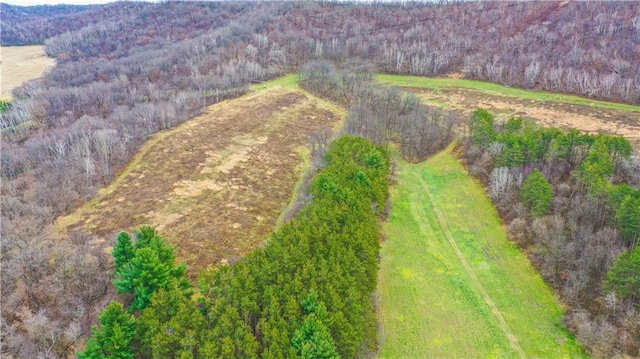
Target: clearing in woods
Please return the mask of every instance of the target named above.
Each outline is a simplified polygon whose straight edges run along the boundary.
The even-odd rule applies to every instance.
[[[389,219],[385,225],[386,241],[382,244],[379,283],[380,358],[476,358],[499,357],[509,358],[562,357],[579,357],[583,355],[581,349],[564,327],[562,322],[563,312],[550,289],[516,246],[509,242],[498,215],[480,184],[468,176],[449,148],[421,164],[400,163],[397,176],[398,184],[392,188],[392,208]]]
[[[205,113],[175,128],[157,134],[149,140],[115,181],[84,206],[57,221],[55,230],[65,232],[78,227],[101,236],[111,243],[115,241],[115,232],[131,230],[142,225],[153,225],[170,242],[177,247],[180,260],[188,263],[191,275],[208,266],[235,260],[261,245],[273,228],[286,205],[291,200],[295,185],[308,165],[306,145],[311,134],[327,127],[331,128],[340,124],[345,113],[297,88],[294,84],[265,84],[268,91],[259,91],[211,106]]]
[[[377,79],[384,84],[404,87],[418,95],[425,104],[461,112],[468,117],[476,108],[484,108],[494,114],[498,120],[505,121],[512,117],[533,118],[542,125],[563,128],[573,128],[591,133],[602,132],[626,137],[639,148],[640,146],[640,106],[608,102],[555,93],[533,91],[507,87],[492,83],[455,78],[435,78],[391,75],[378,75]]]
[[[1,90],[0,95],[0,99],[12,99],[12,90],[16,87],[29,80],[40,77],[46,70],[55,65],[55,59],[46,56],[44,50],[44,46],[38,45],[32,46],[6,46],[0,47],[0,86]]]

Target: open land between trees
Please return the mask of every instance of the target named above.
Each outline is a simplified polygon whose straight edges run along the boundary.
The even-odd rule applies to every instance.
[[[44,46],[37,45],[31,46],[5,46],[1,47],[0,52],[1,56],[0,60],[1,66],[1,88],[0,99],[9,100],[12,96],[12,90],[27,81],[42,76],[46,70],[55,65],[55,59],[46,56],[44,50]]]
[[[499,218],[481,186],[468,176],[450,152],[444,152],[422,164],[401,164],[397,184],[393,191],[393,210],[386,228],[387,240],[383,245],[379,285],[380,357],[544,357],[573,357],[584,355],[562,324],[562,309],[525,257],[507,238]],[[107,238],[115,238],[115,232],[151,223],[179,250],[180,261],[189,263],[191,276],[207,266],[234,261],[260,246],[295,198],[295,190],[309,165],[305,148],[309,135],[327,127],[337,128],[344,118],[345,111],[298,88],[296,75],[289,75],[269,82],[254,85],[250,94],[209,107],[205,114],[152,137],[111,185],[103,190],[89,203],[56,223],[55,231],[70,231],[79,227]],[[554,106],[553,120],[567,119],[567,127],[584,129],[570,111],[608,111],[628,120],[614,122],[628,132],[613,132],[633,138],[638,124],[636,107],[590,105],[567,101],[552,94],[538,94],[539,98],[519,97],[508,88],[502,93],[480,87],[459,86],[438,84],[441,79],[422,78],[420,82],[405,83],[386,75],[379,77],[380,81],[409,87],[427,104],[469,113],[478,106],[489,108],[505,120],[511,116],[535,116],[544,106]]]
[[[91,201],[68,216],[60,218],[56,224],[55,231],[69,231],[79,227],[96,234],[113,238],[118,231],[129,231],[143,225],[154,225],[170,243],[177,246],[180,260],[189,263],[191,276],[208,266],[236,260],[262,244],[275,225],[281,213],[290,200],[296,183],[306,170],[305,153],[309,135],[327,127],[331,128],[342,121],[343,115],[321,100],[294,88],[278,86],[210,106],[206,113],[175,128],[159,133],[150,139],[112,184],[103,190]]]
[[[590,133],[604,132],[608,134],[626,137],[636,146],[640,145],[640,106],[594,100],[566,94],[533,91],[509,87],[487,82],[448,77],[441,78],[389,75],[377,75],[378,79],[381,83],[403,87],[417,94],[428,105],[461,112],[470,115],[476,108],[484,108],[494,114],[498,120],[505,121],[512,117],[532,118],[542,125],[569,129],[573,128]]]
[[[521,251],[508,240],[500,219],[481,185],[466,173],[449,149],[420,164],[401,163],[398,170],[397,183],[392,190],[392,208],[389,220],[385,225],[386,241],[382,244],[379,283],[380,358],[435,357],[581,357],[581,350],[562,324],[562,309],[552,293]]]

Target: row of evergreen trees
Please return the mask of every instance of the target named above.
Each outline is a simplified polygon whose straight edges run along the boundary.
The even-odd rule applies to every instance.
[[[116,270],[115,284],[128,306],[113,301],[100,315],[100,322],[79,358],[291,358],[350,358],[374,352],[376,339],[376,322],[372,295],[376,285],[380,235],[377,217],[383,212],[388,196],[390,157],[386,149],[372,144],[363,138],[345,136],[331,144],[325,158],[326,167],[316,176],[311,188],[313,201],[303,209],[296,218],[273,233],[265,248],[257,250],[235,264],[208,269],[201,274],[196,296],[184,276],[187,267],[175,264],[174,252],[151,227],[143,227],[132,236],[122,232],[113,251]]]

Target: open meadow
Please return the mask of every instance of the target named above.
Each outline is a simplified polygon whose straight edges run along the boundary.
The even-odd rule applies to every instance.
[[[640,106],[601,101],[557,93],[532,91],[504,86],[492,83],[455,78],[435,78],[389,75],[378,75],[377,79],[383,84],[399,86],[415,93],[428,105],[458,111],[469,116],[476,108],[483,108],[494,114],[499,121],[505,121],[513,117],[532,118],[544,126],[552,126],[567,129],[573,128],[590,133],[602,132],[625,137],[637,146],[640,145]]]
[[[41,76],[46,70],[55,65],[55,59],[46,56],[44,50],[44,46],[37,45],[31,46],[2,46],[0,49],[0,75],[1,79],[0,84],[1,90],[0,95],[0,99],[11,99],[12,95],[12,90],[27,81]]]
[[[449,148],[419,165],[401,162],[397,175],[397,183],[392,189],[392,210],[385,226],[386,240],[382,245],[379,281],[380,358],[484,358],[542,357],[565,358],[582,356],[582,351],[562,324],[563,311],[553,294],[520,250],[508,240],[500,219],[481,185],[468,175]]]
[[[86,205],[57,221],[54,231],[69,231],[79,227],[93,233],[115,239],[115,232],[128,231],[143,225],[153,225],[170,242],[178,248],[180,260],[189,263],[191,276],[206,266],[235,261],[260,245],[273,229],[282,212],[290,201],[295,187],[308,165],[306,144],[310,135],[327,127],[331,128],[342,122],[343,116],[330,105],[292,86],[265,84],[258,89],[269,87],[269,91],[259,91],[209,107],[205,113],[180,126],[157,134],[149,140],[116,180]]]

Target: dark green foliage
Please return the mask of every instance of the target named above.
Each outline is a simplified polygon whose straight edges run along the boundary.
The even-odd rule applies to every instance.
[[[112,254],[114,258],[115,262],[115,272],[120,273],[124,270],[124,266],[131,261],[135,253],[135,250],[132,243],[130,234],[125,232],[121,232],[117,238],[117,243],[113,250]]]
[[[7,100],[0,100],[0,114],[5,112],[10,108],[11,104],[11,102]]]
[[[203,332],[201,341],[202,345],[201,354],[201,358],[245,358],[249,359],[258,357],[258,343],[253,334],[253,329],[247,323],[243,321],[239,312],[235,307],[228,303],[227,304],[223,298],[214,302],[213,305],[208,306],[206,315],[211,328]]]
[[[640,238],[640,189],[636,189],[626,184],[619,184],[621,185],[611,186],[608,195],[609,205],[613,207],[618,227],[623,238],[634,246]]]
[[[244,346],[253,349],[252,340],[257,340],[261,356],[265,358],[314,357],[355,357],[359,350],[371,350],[375,349],[376,323],[371,295],[376,287],[379,233],[376,211],[381,212],[388,196],[389,158],[387,151],[361,138],[345,136],[331,144],[325,158],[326,168],[317,175],[312,186],[313,201],[292,221],[286,224],[273,234],[264,250],[255,252],[236,264],[212,269],[202,274],[200,282],[203,293],[202,301],[213,335],[215,345],[207,348],[214,355],[222,355],[220,349]],[[225,352],[226,357],[241,357],[238,350]],[[224,314],[234,316],[225,320],[218,318]],[[245,338],[232,344],[230,339]]]
[[[476,145],[483,147],[487,146],[496,138],[496,132],[494,128],[495,124],[493,116],[487,111],[483,109],[478,109],[473,112],[470,124],[471,137]]]
[[[522,201],[530,210],[532,217],[538,217],[544,214],[548,211],[551,202],[553,198],[553,191],[551,186],[542,173],[536,169],[524,180],[520,193]]]
[[[125,312],[122,304],[118,302],[111,302],[103,311],[99,317],[100,325],[92,327],[92,336],[87,343],[84,351],[77,354],[79,359],[85,359],[110,358],[117,359],[131,359],[135,358],[135,352],[132,346],[132,340],[135,334],[134,318]]]
[[[616,218],[621,235],[629,242],[635,244],[640,237],[640,190],[638,190],[635,195],[627,195],[616,209]]]
[[[160,289],[153,297],[150,306],[145,308],[136,322],[138,329],[137,342],[139,346],[137,351],[147,355],[144,357],[161,358],[171,357],[182,358],[194,358],[198,356],[201,335],[205,327],[206,320],[204,316],[197,308],[195,303],[185,296],[181,291]]]
[[[621,160],[629,157],[633,150],[628,140],[622,137],[612,136],[602,134],[592,135],[575,130],[564,133],[555,128],[538,128],[534,122],[511,118],[503,127],[503,133],[497,133],[492,116],[486,110],[478,109],[473,114],[470,125],[471,131],[470,135],[473,145],[482,148],[493,142],[503,145],[495,160],[495,167],[505,167],[523,170],[529,165],[549,168],[562,161],[571,168],[576,168],[575,175],[583,183],[590,197],[598,199],[607,199],[608,211],[614,212],[618,227],[623,237],[631,243],[635,243],[639,236],[640,224],[638,198],[634,189],[626,184],[615,186],[610,182],[615,172],[616,164]],[[521,201],[530,208],[532,217],[536,217],[546,213],[553,198],[553,192],[547,180],[536,170],[523,184],[520,195]]]
[[[623,137],[615,136],[603,136],[605,144],[608,149],[612,159],[614,162],[620,159],[629,157],[632,153],[633,149],[629,140]]]
[[[512,134],[519,133],[522,129],[522,124],[523,120],[520,118],[511,118],[505,123],[504,130],[505,133],[514,133]]]
[[[597,196],[605,194],[610,184],[609,179],[613,174],[614,164],[610,156],[609,151],[606,145],[606,141],[604,137],[601,137],[597,139],[579,168],[578,173],[579,177],[592,195]]]
[[[121,233],[118,238],[118,243],[114,249],[114,254],[116,262],[116,271],[117,279],[113,281],[119,293],[130,293],[134,298],[129,308],[130,312],[144,309],[150,304],[153,294],[161,288],[182,290],[187,296],[191,294],[189,290],[190,286],[188,280],[184,277],[187,269],[186,265],[176,265],[173,247],[167,245],[152,227],[142,227],[136,234],[136,242],[133,248],[131,247],[130,236],[125,233]]]
[[[337,359],[339,358],[334,341],[327,327],[328,316],[324,304],[318,300],[317,295],[312,291],[306,299],[302,303],[306,316],[302,325],[294,334],[293,339],[293,346],[300,358],[309,359]]]
[[[497,161],[497,167],[518,167],[525,163],[525,155],[521,147],[519,139],[514,136],[507,135],[503,136],[500,142],[504,144],[504,148],[501,153]]]
[[[619,256],[611,268],[608,273],[608,278],[605,283],[605,288],[609,291],[614,291],[619,298],[640,297],[640,245],[634,249],[626,252],[625,252]]]
[[[590,135],[586,134],[574,129],[565,134],[560,132],[554,138],[551,147],[551,152],[549,155],[550,159],[565,160],[573,165],[580,161],[580,157],[584,151],[582,150],[588,146],[588,139]]]
[[[629,348],[626,354],[637,355],[638,324],[633,310],[625,312],[616,308],[637,306],[640,299],[640,257],[638,243],[640,236],[640,191],[632,153],[632,147],[627,139],[603,134],[593,135],[574,130],[564,132],[554,128],[538,128],[533,122],[510,119],[502,128],[496,126],[497,136],[488,146],[481,135],[490,131],[478,131],[478,119],[475,115],[476,131],[472,131],[465,144],[467,164],[471,173],[485,181],[495,204],[509,228],[511,237],[529,253],[533,253],[534,262],[545,280],[554,287],[573,308],[585,309],[590,313],[586,316],[569,314],[567,322],[577,329],[577,335],[598,350],[602,350],[598,356],[608,357],[618,355],[617,349],[600,349],[604,347]],[[613,323],[619,336],[614,340],[590,338],[608,323]],[[619,248],[627,248],[612,267],[609,255],[618,252]],[[521,176],[531,172],[530,176],[518,186]],[[521,207],[529,207],[529,216],[523,216]],[[602,291],[617,294],[608,297]]]

